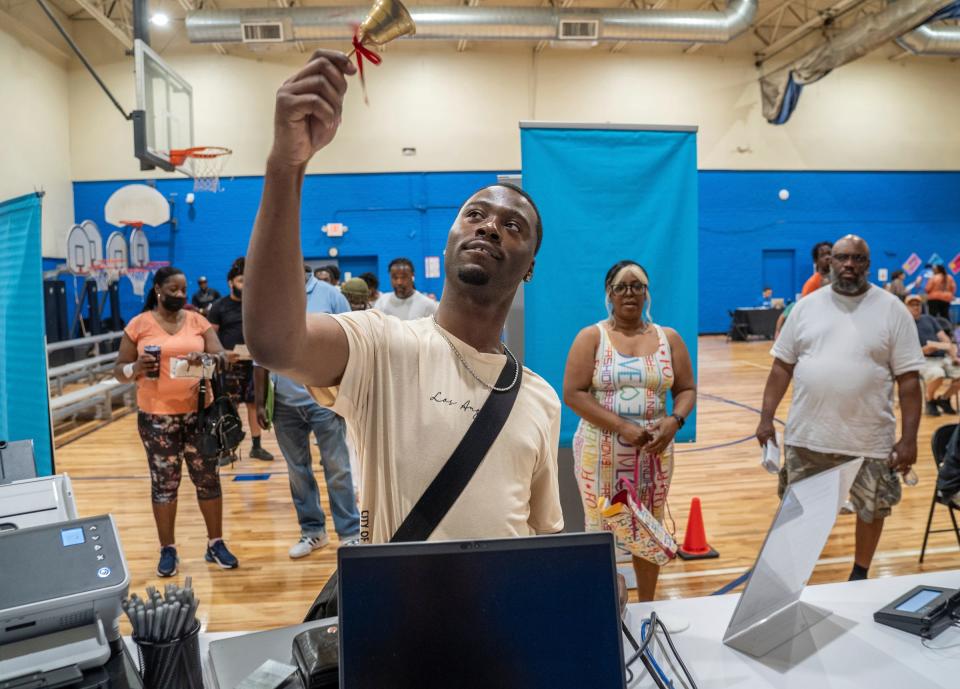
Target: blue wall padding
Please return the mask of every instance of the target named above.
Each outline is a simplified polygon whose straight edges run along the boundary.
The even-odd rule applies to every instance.
[[[699,179],[699,328],[701,333],[725,332],[729,325],[728,309],[757,303],[762,285],[762,254],[764,249],[792,249],[796,251],[795,293],[813,270],[808,256],[814,243],[853,231],[865,236],[873,250],[873,279],[877,268],[897,269],[914,250],[924,260],[935,251],[949,261],[960,249],[960,172],[840,172],[700,171]],[[386,264],[391,258],[419,248],[422,255],[442,255],[446,234],[459,204],[478,187],[496,180],[496,173],[407,173],[364,175],[319,175],[306,177],[304,249],[308,256],[324,256],[329,248],[337,245],[342,256],[379,255],[379,277],[388,290]],[[239,178],[225,181],[226,190],[218,194],[198,194],[192,210],[181,201],[193,185],[187,180],[157,182],[164,195],[177,194],[176,262],[192,280],[205,273],[218,290],[225,292],[225,274],[232,259],[244,251],[260,196],[262,178]],[[103,219],[103,205],[114,190],[128,181],[74,183],[76,220],[94,219],[108,235]],[[327,239],[320,231],[321,224],[348,216],[351,208],[363,208],[364,202],[375,208],[394,208],[390,227],[353,226],[343,239]],[[147,230],[156,260],[168,260],[169,227]],[[128,320],[142,303],[132,293],[127,280],[120,281],[124,317]],[[439,295],[441,281],[419,277],[418,286]],[[422,221],[416,229],[397,220],[414,213]],[[567,296],[568,300],[596,302],[595,293]],[[777,199],[780,188],[791,192],[787,202]],[[46,260],[45,269],[52,269],[58,261]],[[580,256],[575,256],[570,269],[575,270]],[[422,235],[408,237],[424,227]]]
[[[544,243],[537,261],[535,278],[525,291],[525,348],[527,364],[560,391],[569,347],[580,329],[607,317],[603,279],[610,266],[622,259],[633,259],[645,267],[650,277],[653,321],[677,330],[689,348],[693,363],[697,361],[698,277],[696,133],[690,132],[634,131],[603,129],[525,129],[521,130],[523,184],[540,206],[544,224]],[[569,447],[578,421],[576,415],[564,406],[560,447]],[[694,417],[677,436],[680,441],[695,439]]]
[[[960,172],[837,172],[701,171],[700,178],[700,333],[725,332],[729,326],[728,310],[740,306],[755,306],[762,290],[762,254],[765,249],[795,249],[796,257],[795,293],[799,292],[804,282],[812,273],[811,246],[822,240],[832,241],[850,232],[863,236],[872,247],[871,279],[876,283],[878,268],[898,269],[914,251],[925,261],[935,251],[947,261],[960,251]],[[783,202],[777,197],[780,189],[789,190],[789,199]]]
[[[440,296],[443,278],[426,278],[423,273],[425,256],[441,256],[448,231],[462,202],[476,189],[496,181],[496,172],[458,172],[344,175],[309,175],[304,182],[302,213],[302,242],[305,258],[327,258],[329,249],[336,248],[341,256],[379,256],[378,273],[382,289],[390,290],[387,265],[391,259],[402,255],[411,259],[417,269],[416,288]],[[160,180],[155,185],[164,196],[175,199],[176,234],[168,226],[145,229],[151,244],[151,260],[171,260],[186,272],[192,294],[197,276],[206,275],[213,287],[226,294],[226,274],[234,258],[245,253],[260,200],[263,177],[240,177],[221,181],[225,189],[218,193],[197,193],[192,207],[183,202],[185,195],[193,189],[191,180]],[[108,197],[127,181],[75,182],[74,189],[76,219],[94,219],[105,238],[113,228],[105,223],[102,212]],[[121,279],[121,305],[126,321],[142,307],[141,299],[133,295],[128,280]],[[331,239],[320,231],[324,224],[339,221],[350,228],[343,237]],[[67,277],[69,306],[73,304],[73,280]]]
[[[0,203],[0,441],[34,440],[37,475],[44,476],[53,474],[53,452],[48,399],[41,251],[41,196],[31,194]]]

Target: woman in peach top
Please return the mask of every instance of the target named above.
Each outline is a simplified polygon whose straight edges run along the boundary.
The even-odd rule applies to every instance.
[[[950,305],[956,295],[956,282],[947,272],[945,267],[941,264],[933,267],[934,274],[926,284],[928,310],[930,315],[949,319],[949,313]]]
[[[196,378],[173,378],[170,374],[171,360],[176,357],[185,357],[198,364],[205,353],[216,355],[222,364],[227,363],[224,350],[210,323],[199,313],[185,309],[187,282],[182,270],[170,266],[160,268],[156,273],[142,313],[132,319],[125,329],[114,372],[117,379],[123,382],[137,382],[138,429],[146,451],[151,478],[153,512],[160,542],[160,559],[157,570],[158,576],[169,577],[177,573],[178,558],[174,535],[178,490],[184,460],[195,489],[209,538],[205,559],[226,569],[238,567],[238,561],[227,548],[222,538],[222,501],[217,459],[202,457],[195,446],[198,423],[199,385]],[[160,347],[159,359],[144,350],[148,347]]]

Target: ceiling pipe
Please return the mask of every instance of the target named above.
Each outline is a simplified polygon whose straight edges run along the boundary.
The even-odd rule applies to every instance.
[[[717,11],[670,11],[637,9],[561,8],[548,7],[538,8],[458,6],[442,7],[425,6],[408,8],[417,26],[417,34],[408,40],[534,41],[605,42],[632,42],[641,41],[726,43],[749,28],[756,14],[758,0],[729,0],[725,9]],[[362,6],[336,7],[312,7],[199,10],[189,13],[186,20],[187,36],[192,43],[243,43],[255,35],[258,42],[334,41],[351,40],[354,27],[362,21],[368,9]],[[248,39],[244,41],[245,25],[271,23],[281,25],[282,32],[268,32],[272,39],[264,40],[264,32],[247,30]]]
[[[960,56],[960,27],[942,24],[936,25],[925,24],[895,39],[898,45],[916,55],[927,55]]]

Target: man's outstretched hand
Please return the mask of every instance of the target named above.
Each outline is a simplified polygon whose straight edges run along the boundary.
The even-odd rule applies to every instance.
[[[314,154],[332,141],[341,122],[343,100],[347,87],[346,76],[354,74],[357,69],[344,54],[336,51],[318,50],[312,56],[308,64],[279,88],[276,98],[274,141],[268,164],[294,168],[305,166]]]

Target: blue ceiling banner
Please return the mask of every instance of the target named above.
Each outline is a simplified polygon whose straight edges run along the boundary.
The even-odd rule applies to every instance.
[[[524,290],[525,364],[546,379],[560,395],[568,351],[578,331],[607,317],[603,280],[608,269],[619,260],[630,259],[644,266],[649,273],[653,322],[676,329],[686,343],[696,370],[698,343],[698,194],[696,129],[692,127],[653,127],[530,122],[521,124],[522,184],[539,205],[544,225],[543,245],[537,257],[533,280]],[[560,447],[570,447],[579,418],[564,405]],[[694,441],[697,421],[693,415],[677,436],[677,441]]]
[[[0,203],[0,441],[34,440],[37,475],[42,476],[53,474],[53,449],[48,394],[41,246],[41,195],[29,194]]]

